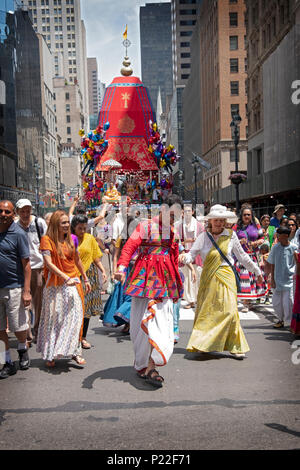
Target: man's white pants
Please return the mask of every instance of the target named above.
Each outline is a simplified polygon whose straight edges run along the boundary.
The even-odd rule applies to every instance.
[[[282,291],[274,290],[273,295],[272,301],[275,315],[278,317],[279,321],[283,321],[284,323],[289,324],[292,318],[293,300],[293,289],[291,289]]]
[[[184,292],[183,296],[187,303],[195,303],[197,302],[197,298],[199,287],[202,268],[197,266],[198,265],[193,265],[196,275],[196,281],[197,282],[193,283],[192,278],[192,272],[186,264],[185,266],[181,267],[180,268],[184,276]]]
[[[150,355],[156,365],[161,366],[166,364],[173,353],[174,343],[173,314],[173,299],[165,299],[160,302],[159,300],[144,298],[133,297],[132,300],[130,318],[130,336],[133,344],[135,357],[134,368],[138,370],[148,367]]]

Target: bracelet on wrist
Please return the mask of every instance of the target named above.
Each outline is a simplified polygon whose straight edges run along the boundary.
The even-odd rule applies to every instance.
[[[86,283],[89,283],[90,281],[88,279],[83,281]]]

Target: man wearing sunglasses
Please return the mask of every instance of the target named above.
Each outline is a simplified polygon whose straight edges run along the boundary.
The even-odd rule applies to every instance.
[[[31,301],[30,284],[31,274],[29,246],[27,236],[18,225],[14,223],[15,211],[13,204],[9,201],[0,201],[0,342],[3,342],[5,346],[5,355],[4,366],[0,372],[0,379],[4,379],[16,373],[17,369],[10,355],[8,334],[6,333],[7,323],[10,331],[14,333],[18,340],[18,344],[19,366],[21,370],[25,370],[29,368],[30,362],[28,354],[26,341],[28,328],[26,310],[29,306]]]

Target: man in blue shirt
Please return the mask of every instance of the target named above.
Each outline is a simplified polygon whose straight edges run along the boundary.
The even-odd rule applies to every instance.
[[[274,311],[280,321],[274,324],[274,328],[284,328],[284,322],[290,324],[292,316],[293,302],[293,279],[295,268],[294,252],[296,251],[297,247],[289,242],[290,229],[286,227],[279,227],[276,232],[278,240],[277,244],[273,245],[267,261],[271,264],[271,287],[275,289],[273,293],[273,299],[272,299]]]
[[[26,311],[31,302],[30,283],[31,274],[29,246],[27,236],[14,222],[15,212],[13,204],[9,201],[0,201],[0,341],[4,342],[5,346],[5,364],[3,368],[0,372],[0,379],[3,379],[18,372],[15,365],[11,359],[9,347],[9,339],[6,331],[7,323],[10,331],[15,333],[18,340],[19,365],[22,370],[28,369],[30,364],[26,342],[28,325]]]

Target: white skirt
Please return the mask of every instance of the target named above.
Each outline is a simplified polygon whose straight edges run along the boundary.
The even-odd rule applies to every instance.
[[[172,355],[174,347],[173,308],[173,299],[163,299],[160,303],[159,299],[153,299],[133,297],[131,305],[130,322],[130,336],[133,343],[135,356],[134,366],[137,371],[148,367],[150,355],[156,366],[162,366],[166,364]]]
[[[79,340],[80,332],[83,320],[83,312],[82,301],[78,292],[76,286],[69,286],[65,285],[54,287],[45,287],[43,293],[43,301],[37,341],[37,352],[41,353],[44,360],[50,361],[56,358],[68,358],[81,353],[81,348]]]

